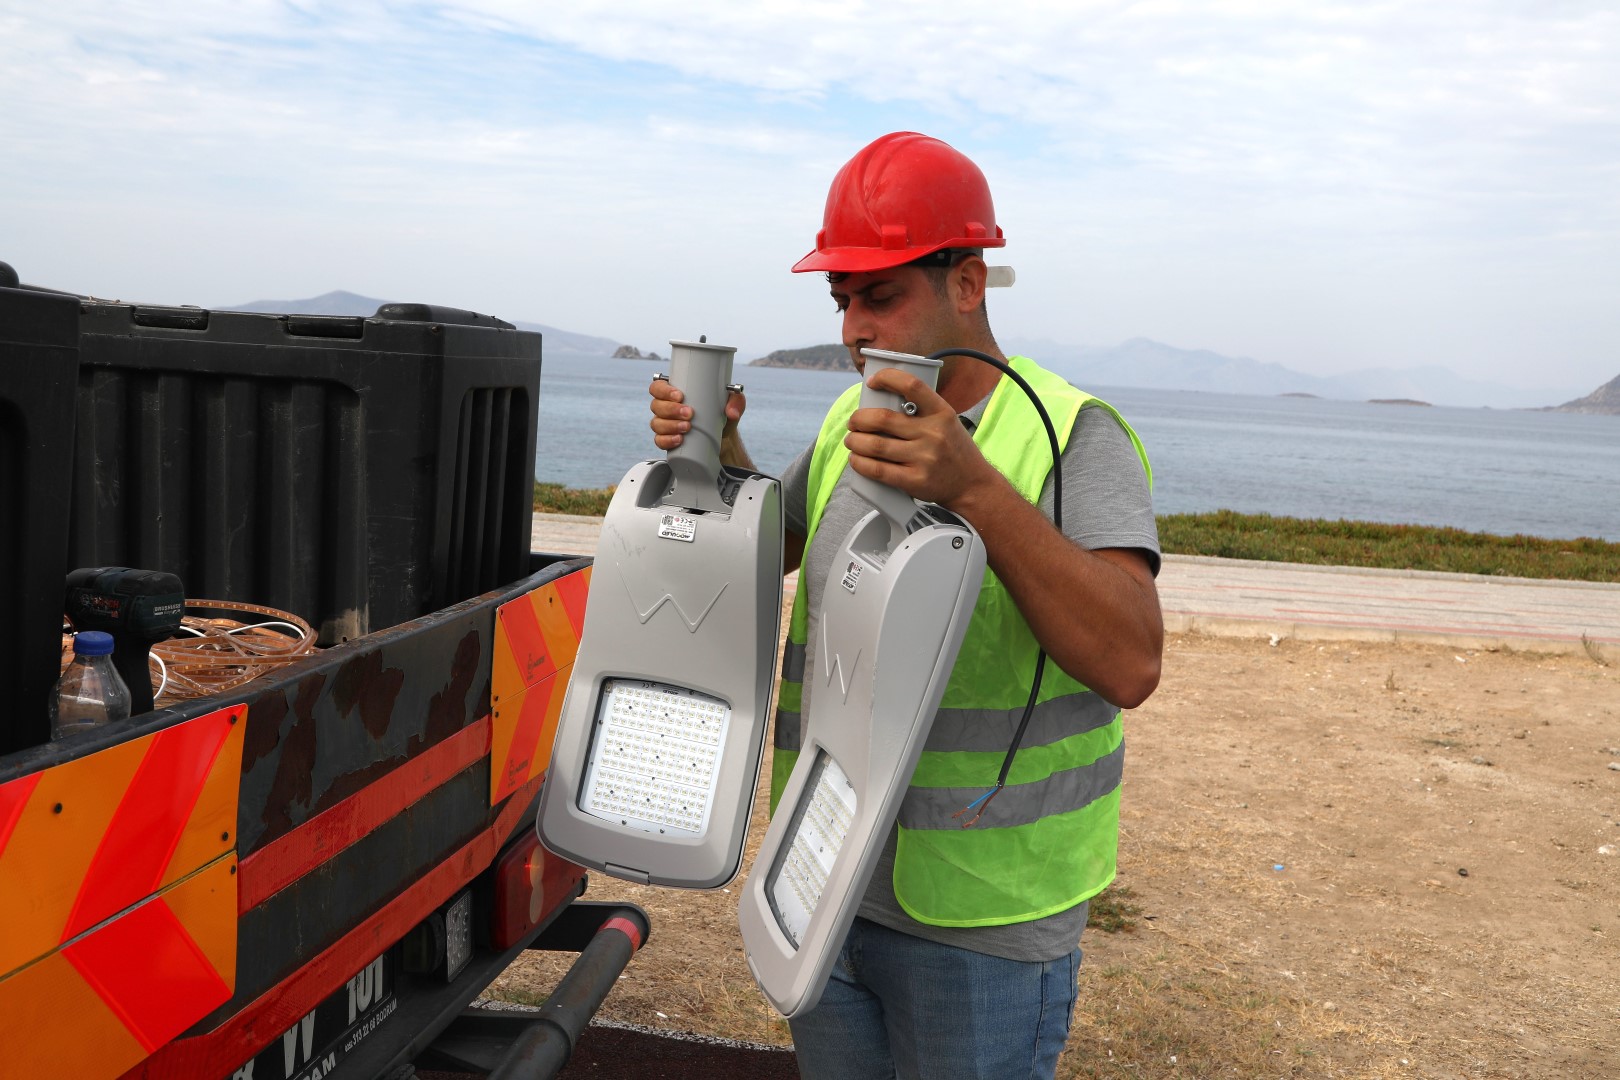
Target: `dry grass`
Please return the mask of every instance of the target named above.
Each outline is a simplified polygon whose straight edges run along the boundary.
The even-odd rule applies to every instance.
[[[1620,798],[1620,772],[1607,769],[1620,733],[1620,674],[1580,656],[1475,653],[1425,646],[1282,644],[1183,635],[1171,638],[1160,692],[1126,721],[1129,742],[1119,880],[1096,905],[1097,922],[1117,922],[1127,932],[1086,931],[1078,1008],[1058,1076],[1064,1078],[1435,1078],[1475,1080],[1620,1077],[1620,853]],[[590,896],[630,900],[648,909],[655,929],[602,1011],[615,1020],[781,1045],[791,1036],[752,984],[736,930],[736,892],[690,893],[645,889],[596,876]],[[542,995],[572,958],[538,957],[514,967],[496,988],[501,996]]]
[[[1360,1076],[1395,1075],[1403,1048],[1344,1018],[1334,1006],[1318,1004],[1276,991],[1222,968],[1211,958],[1196,962],[1197,949],[1167,945],[1134,962],[1092,966],[1081,980],[1081,1002],[1057,1075],[1068,1080],[1113,1080],[1148,1076],[1205,1077],[1332,1076],[1341,1064],[1354,1064]],[[1368,1072],[1369,1054],[1380,1054],[1388,1060]]]

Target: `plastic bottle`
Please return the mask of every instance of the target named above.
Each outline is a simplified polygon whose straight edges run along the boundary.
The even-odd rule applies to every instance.
[[[74,659],[61,676],[56,693],[49,704],[53,739],[60,738],[129,717],[131,707],[130,691],[112,663],[113,639],[110,634],[99,631],[81,631],[74,638]]]

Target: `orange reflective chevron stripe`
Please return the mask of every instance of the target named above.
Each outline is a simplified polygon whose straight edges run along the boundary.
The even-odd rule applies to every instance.
[[[9,1077],[31,1076],[97,1078],[119,1076],[121,1068],[141,1061],[149,1052],[110,1009],[95,988],[86,982],[59,951],[0,981],[0,1032],[4,1032],[5,1052],[0,1074]]]
[[[170,871],[170,862],[202,794],[202,788],[230,732],[231,724],[223,718],[212,724],[189,723],[157,732],[123,795],[85,877],[62,937],[71,938],[155,891]],[[223,831],[234,835],[234,820]]]
[[[542,775],[548,763],[568,679],[583,628],[585,600],[589,590],[589,567],[554,580],[497,609],[491,690],[491,805],[502,800],[530,780]]]
[[[198,1011],[203,1000],[229,998],[221,971],[234,971],[235,919],[198,919],[199,913],[219,906],[232,894],[234,858],[226,858],[181,881],[156,899],[0,981],[0,1034],[5,1050],[0,1056],[0,1076],[44,1076],[94,1080],[119,1076],[195,1023],[207,1010]],[[200,951],[214,974],[201,971],[188,945],[162,924],[168,919],[185,926],[185,934]],[[121,931],[120,941],[104,947],[99,940],[110,931]],[[86,978],[80,966],[87,962],[101,977]]]
[[[235,833],[246,705],[235,705],[77,758],[0,786],[0,951],[0,1045],[5,1047],[0,1073],[116,1077],[230,998],[235,982],[237,929]]]
[[[583,627],[585,597],[588,593],[590,569],[586,568],[548,583],[497,609],[496,681],[495,693],[512,692],[519,688],[536,685],[562,667],[572,663]]]
[[[583,571],[568,575],[553,583],[574,634],[576,642],[582,634],[591,575],[588,568]]]
[[[149,1054],[189,1026],[203,1014],[196,1008],[199,1001],[223,1002],[229,998],[232,990],[162,896],[132,910],[103,929],[63,947],[63,955]]]
[[[493,709],[492,722],[506,734],[507,750],[497,761],[492,755],[492,806],[548,767],[551,746],[566,690],[566,678],[554,674],[535,686],[522,689]]]
[[[123,793],[150,744],[150,738],[123,743],[34,774],[32,791],[19,812],[6,846],[0,856],[0,925],[8,929],[0,937],[0,973],[10,972],[59,946],[80,888]],[[15,883],[28,882],[26,890]]]
[[[0,856],[4,855],[7,844],[29,798],[40,779],[41,774],[33,774],[0,786]]]
[[[384,942],[396,941],[465,885],[467,868],[489,866],[521,823],[540,786],[538,779],[521,789],[496,815],[492,824],[427,871],[410,886],[325,949],[311,957],[279,983],[239,1009],[228,1022],[168,1043],[149,1059],[129,1071],[127,1080],[228,1076],[231,1070],[264,1048],[273,1033],[285,1031],[376,955]],[[549,902],[560,902],[559,897],[577,895],[584,870],[564,863],[546,869]],[[54,1070],[39,1075],[56,1076],[79,1074]],[[10,1064],[0,1053],[0,1070]],[[549,863],[563,862],[548,854]]]
[[[558,668],[548,641],[540,625],[541,606],[556,608],[559,604],[555,590],[542,588],[501,606],[497,609],[497,651],[504,645],[510,653],[516,680],[507,690],[533,685],[554,673]]]

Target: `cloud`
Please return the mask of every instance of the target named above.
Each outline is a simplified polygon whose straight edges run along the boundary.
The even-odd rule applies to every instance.
[[[589,2],[539,6],[511,0],[467,0],[435,5],[199,1],[178,18],[169,5],[68,2],[0,21],[0,141],[0,236],[25,276],[61,285],[203,303],[337,287],[417,292],[591,332],[650,342],[681,334],[693,311],[736,326],[761,351],[830,337],[817,285],[781,273],[809,244],[828,177],[857,146],[881,131],[910,126],[946,137],[982,162],[995,188],[1022,282],[996,308],[1040,336],[1105,341],[1141,334],[1321,368],[1456,360],[1514,372],[1530,350],[1555,355],[1581,383],[1613,367],[1620,320],[1601,299],[1620,283],[1620,12],[1597,2],[1268,3],[882,3]]]

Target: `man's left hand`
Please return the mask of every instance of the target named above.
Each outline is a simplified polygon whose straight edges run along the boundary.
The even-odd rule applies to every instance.
[[[914,416],[884,408],[860,408],[851,415],[845,445],[851,452],[850,466],[859,474],[901,490],[916,499],[949,508],[977,485],[1005,480],[985,459],[960,421],[955,409],[914,375],[892,368],[876,371],[865,383],[874,389],[893,392],[917,407]]]

